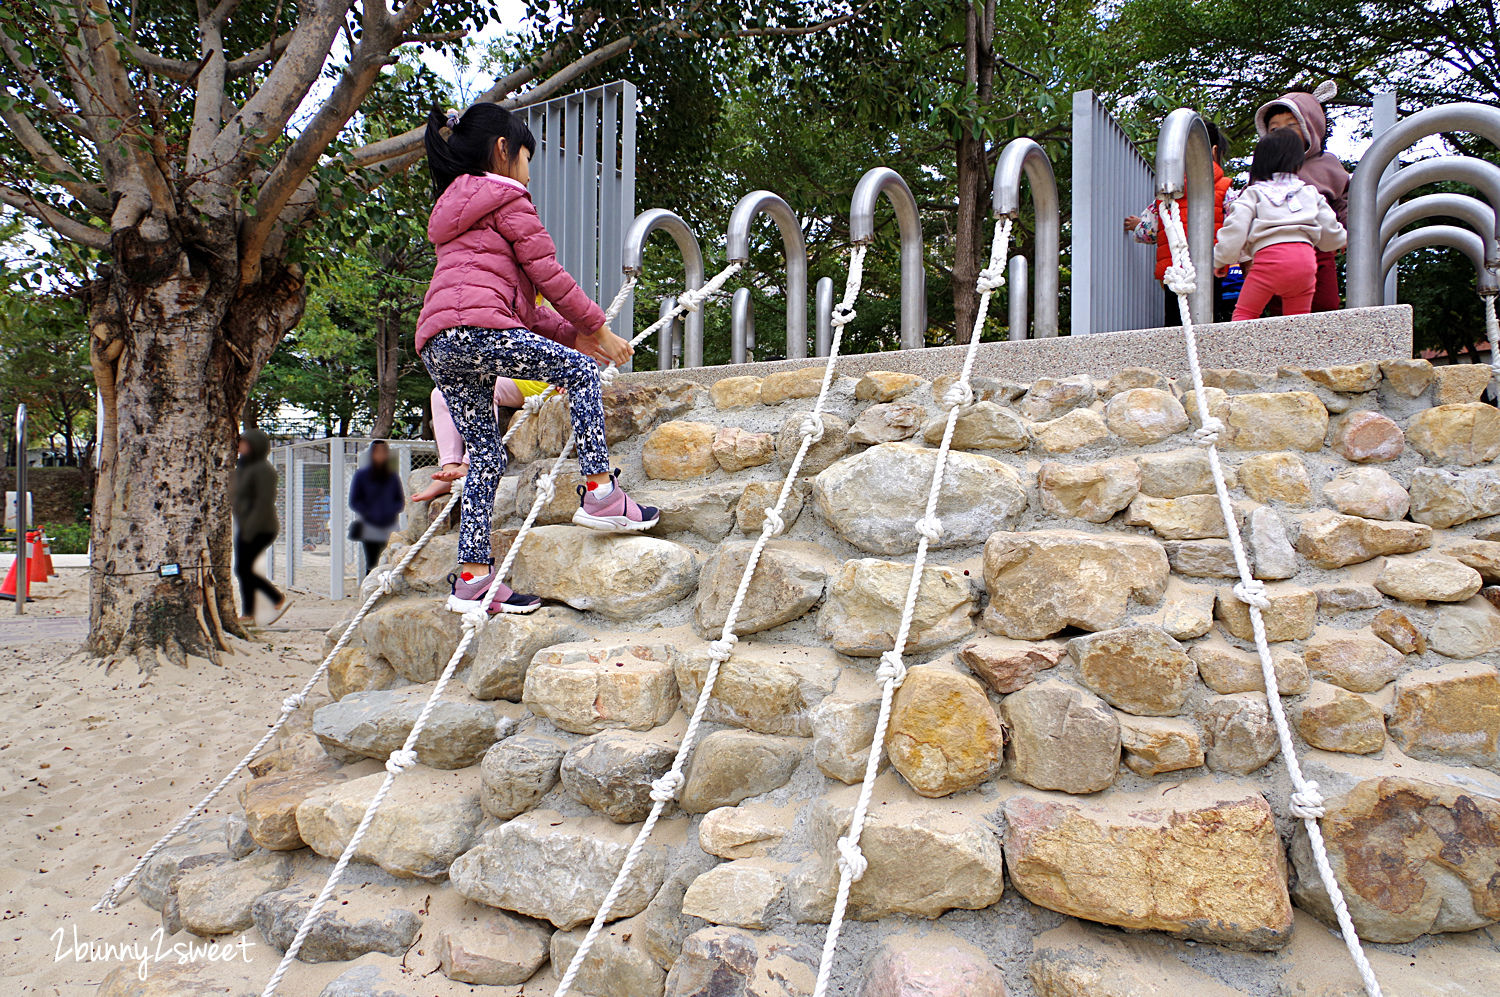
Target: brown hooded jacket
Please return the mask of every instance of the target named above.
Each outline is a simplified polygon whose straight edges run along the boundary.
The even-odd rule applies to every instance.
[[[1269,132],[1268,119],[1276,113],[1290,111],[1299,122],[1307,151],[1306,158],[1297,175],[1318,190],[1332,207],[1340,225],[1347,225],[1347,205],[1350,176],[1338,158],[1322,148],[1327,128],[1326,111],[1314,94],[1293,91],[1263,105],[1256,111],[1255,122],[1258,135],[1263,137]]]

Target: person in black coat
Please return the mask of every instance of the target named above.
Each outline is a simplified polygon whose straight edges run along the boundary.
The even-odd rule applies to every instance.
[[[242,433],[238,446],[238,462],[233,475],[232,507],[235,526],[234,547],[234,570],[240,585],[243,611],[239,621],[243,624],[254,623],[255,595],[263,592],[274,604],[275,615],[269,623],[279,619],[289,606],[289,599],[255,571],[257,558],[274,542],[279,530],[276,508],[277,473],[269,461],[270,439],[262,430],[251,428]]]
[[[374,568],[398,521],[405,504],[404,490],[398,474],[392,469],[388,443],[377,439],[370,446],[367,463],[355,473],[350,488],[349,505],[357,517],[350,537],[360,541],[364,547],[366,572]]]

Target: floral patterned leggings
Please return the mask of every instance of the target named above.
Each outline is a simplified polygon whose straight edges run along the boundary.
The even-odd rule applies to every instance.
[[[494,408],[494,382],[500,376],[546,381],[567,393],[581,471],[584,475],[607,473],[610,468],[605,433],[599,366],[589,357],[526,329],[498,330],[474,327],[456,327],[437,334],[423,346],[420,355],[437,387],[441,390],[468,450],[469,469],[462,495],[458,558],[461,563],[493,564],[490,537],[493,496],[507,463]]]

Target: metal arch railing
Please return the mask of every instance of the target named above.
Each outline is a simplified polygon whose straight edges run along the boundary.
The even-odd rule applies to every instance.
[[[1472,230],[1449,225],[1432,225],[1419,228],[1396,237],[1382,254],[1380,278],[1390,271],[1402,257],[1416,250],[1431,247],[1449,247],[1458,249],[1470,258],[1476,268],[1476,291],[1482,297],[1496,294],[1498,289],[1496,273],[1486,265],[1484,240]]]
[[[1028,296],[1029,274],[1028,262],[1024,256],[1016,255],[1010,258],[1007,269],[1009,339],[1013,341],[1026,339],[1029,322],[1028,313]]]
[[[922,348],[925,344],[927,318],[926,277],[923,255],[923,238],[917,204],[908,185],[898,173],[886,167],[876,167],[866,172],[856,184],[851,200],[850,237],[854,245],[868,244],[875,236],[875,207],[883,194],[894,209],[898,224],[901,252],[900,280],[901,292],[901,349]]]
[[[1028,182],[1035,211],[1036,227],[1036,265],[1034,269],[1034,317],[1036,338],[1049,338],[1058,336],[1061,225],[1059,202],[1055,176],[1050,159],[1040,145],[1030,138],[1018,138],[1008,142],[998,157],[994,178],[992,206],[996,218],[1019,219],[1021,203],[1020,187],[1023,173]],[[1012,338],[1025,338],[1024,323],[1019,337],[1015,327],[1011,331]],[[1017,294],[1025,295],[1024,288],[1011,288],[1012,301]]]
[[[764,214],[774,221],[781,235],[786,263],[786,359],[807,358],[807,249],[800,221],[784,199],[770,191],[758,190],[746,195],[736,204],[729,221],[726,244],[727,258],[730,263],[748,264],[750,252],[750,226],[759,215]],[[744,340],[744,330],[732,321],[732,343]]]
[[[1347,298],[1350,307],[1366,307],[1380,304],[1383,297],[1383,258],[1379,246],[1381,220],[1379,208],[1380,179],[1386,168],[1402,150],[1430,135],[1453,131],[1475,133],[1500,146],[1500,108],[1474,103],[1453,103],[1420,111],[1402,120],[1375,138],[1356,168],[1349,190],[1347,280]]]
[[[827,357],[831,349],[833,328],[832,321],[832,314],[835,301],[835,288],[833,278],[825,276],[816,281],[814,295],[814,308],[815,324],[814,343],[815,357]]]
[[[1455,156],[1442,156],[1419,161],[1396,170],[1378,187],[1377,214],[1382,220],[1400,198],[1418,187],[1441,182],[1455,182],[1464,183],[1479,190],[1491,206],[1500,207],[1500,166],[1478,158]],[[1497,221],[1497,237],[1500,237],[1500,221]]]
[[[625,274],[639,278],[644,272],[644,251],[650,235],[657,231],[667,232],[675,242],[683,259],[686,290],[696,290],[703,287],[705,278],[703,257],[698,239],[686,222],[674,212],[660,208],[646,210],[635,217],[627,229],[623,240],[622,267]],[[684,367],[699,367],[703,365],[704,311],[700,308],[688,313],[685,322],[682,359]],[[659,369],[668,370],[673,362],[670,348],[658,357]],[[633,338],[633,334],[627,334],[625,338]],[[627,321],[633,328],[633,321]]]
[[[1212,194],[1214,187],[1212,146],[1205,122],[1198,112],[1189,108],[1179,108],[1167,116],[1161,129],[1157,150],[1156,171],[1159,197],[1179,199],[1183,198],[1189,185],[1207,195],[1188,199],[1186,230],[1191,260],[1197,261],[1196,287],[1190,302],[1195,322],[1206,323],[1213,321],[1213,269],[1211,265],[1215,233],[1215,213]]]
[[[1420,196],[1396,206],[1384,215],[1380,233],[1382,250],[1408,226],[1417,221],[1435,217],[1454,218],[1464,222],[1480,236],[1484,244],[1483,255],[1485,266],[1491,269],[1500,268],[1500,244],[1496,237],[1497,215],[1490,205],[1471,196],[1453,193],[1438,193]]]
[[[755,347],[755,333],[753,303],[753,296],[750,288],[740,287],[733,294],[731,300],[732,363],[737,364],[748,362]]]

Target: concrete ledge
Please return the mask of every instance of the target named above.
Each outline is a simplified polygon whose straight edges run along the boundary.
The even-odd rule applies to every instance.
[[[1198,327],[1199,362],[1203,368],[1236,368],[1272,373],[1280,366],[1324,367],[1376,359],[1407,358],[1412,355],[1412,309],[1406,304]],[[1188,374],[1185,341],[1180,327],[1012,342],[981,343],[974,373],[1025,384],[1044,376],[1061,377],[1080,373],[1103,378],[1127,367],[1148,367],[1173,378]],[[857,376],[871,370],[905,371],[930,378],[959,371],[965,346],[953,346],[842,356],[837,367],[841,374]],[[822,358],[802,359],[632,373],[624,376],[631,384],[686,379],[707,385],[728,376],[766,374],[822,364]]]

